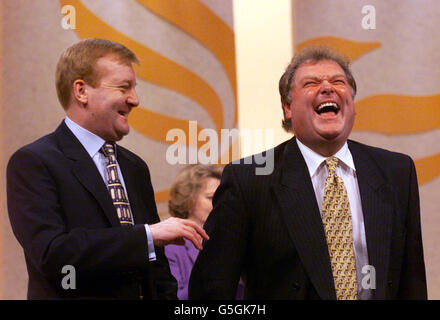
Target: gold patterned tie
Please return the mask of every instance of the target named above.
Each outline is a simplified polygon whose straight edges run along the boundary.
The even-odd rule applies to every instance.
[[[348,197],[345,186],[342,179],[336,173],[336,169],[339,160],[334,157],[326,159],[326,164],[328,168],[328,175],[325,184],[325,188],[322,209],[322,218],[328,246],[337,298],[339,300],[357,300],[357,288],[356,271],[353,244],[353,237],[351,215]]]
[[[124,189],[119,178],[117,168],[117,164],[115,154],[114,145],[110,143],[105,143],[101,149],[106,158],[107,164],[106,168],[107,170],[108,189],[114,205],[121,225],[124,226],[132,225],[133,223],[131,215],[129,203]]]

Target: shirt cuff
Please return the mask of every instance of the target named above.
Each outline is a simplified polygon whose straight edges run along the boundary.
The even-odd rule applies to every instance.
[[[144,224],[147,236],[148,249],[148,253],[149,261],[156,261],[156,256],[155,251],[154,244],[150,228],[149,228],[148,224]]]

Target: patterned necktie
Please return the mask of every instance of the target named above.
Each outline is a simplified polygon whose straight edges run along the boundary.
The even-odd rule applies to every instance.
[[[105,143],[101,149],[106,158],[107,164],[106,169],[107,171],[108,189],[114,205],[121,225],[124,226],[131,225],[133,224],[130,209],[129,203],[124,189],[119,178],[117,168],[117,164],[115,154],[114,145],[110,143]]]
[[[342,179],[336,173],[336,168],[338,164],[338,159],[334,157],[326,159],[326,164],[328,168],[328,175],[325,184],[325,188],[322,209],[322,218],[328,246],[330,257],[337,298],[339,300],[357,300],[357,288],[356,271],[353,244],[353,236],[350,207],[347,192]]]

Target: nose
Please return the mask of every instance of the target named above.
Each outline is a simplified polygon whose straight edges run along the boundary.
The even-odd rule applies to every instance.
[[[329,94],[334,92],[334,90],[333,86],[329,81],[325,80],[321,82],[320,93],[325,94]]]
[[[138,96],[136,92],[135,88],[132,88],[128,96],[127,97],[127,103],[132,106],[130,107],[135,107],[139,105],[139,101]]]

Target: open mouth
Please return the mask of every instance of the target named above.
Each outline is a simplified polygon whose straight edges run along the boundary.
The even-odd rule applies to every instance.
[[[119,111],[118,110],[118,114],[120,114],[122,116],[126,117],[127,116],[127,112]]]
[[[339,113],[340,107],[334,102],[325,102],[315,107],[315,111],[320,115],[326,113],[333,112],[335,115]]]

